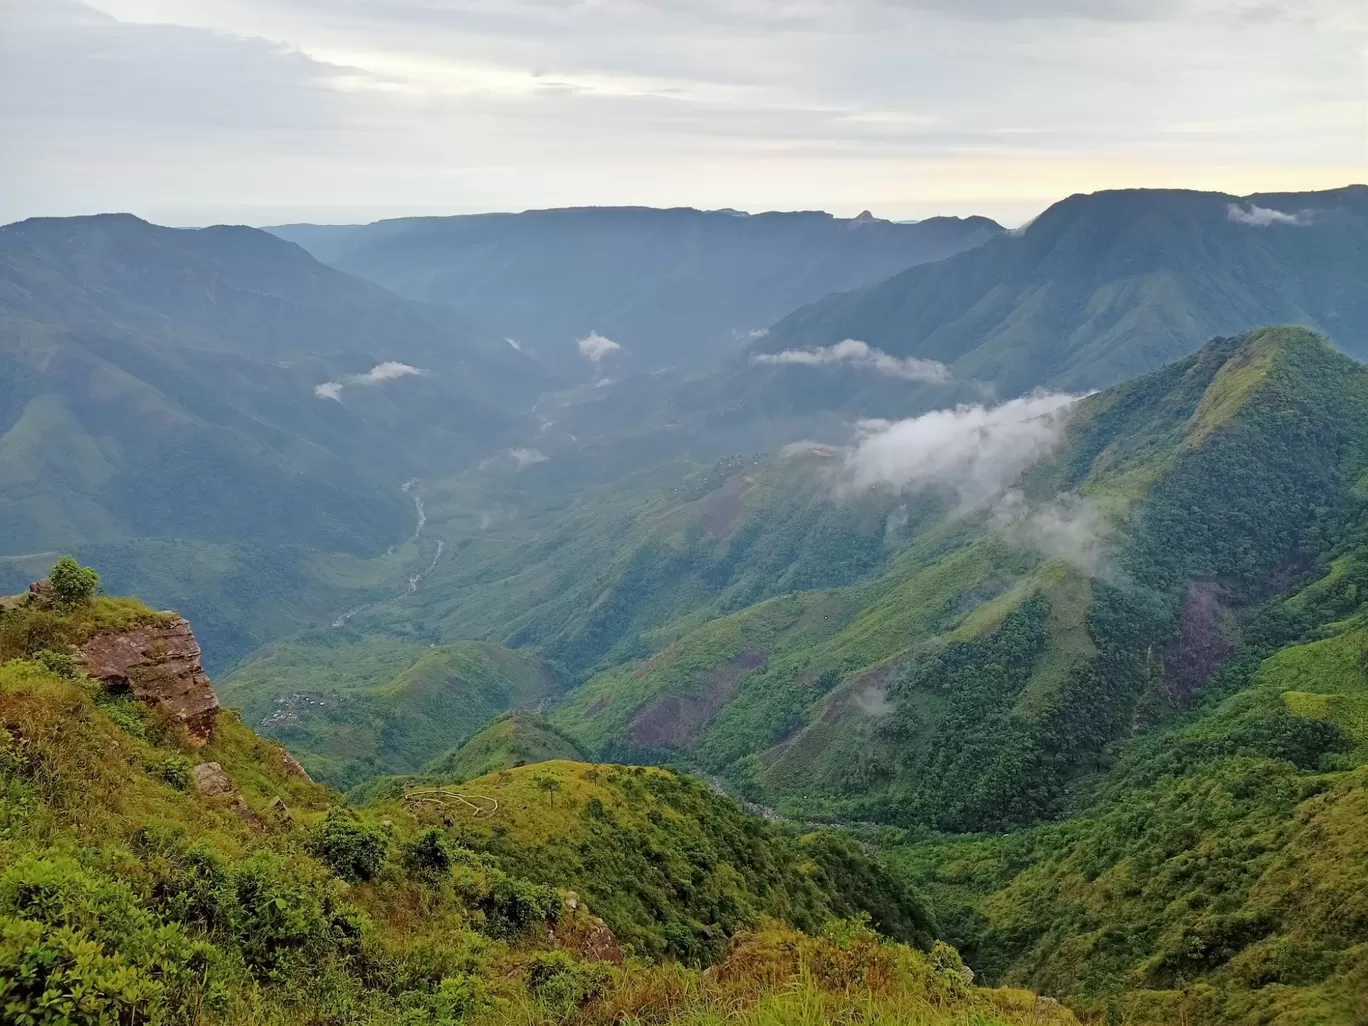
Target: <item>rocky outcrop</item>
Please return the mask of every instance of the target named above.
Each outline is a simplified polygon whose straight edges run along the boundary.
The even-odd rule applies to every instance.
[[[582,960],[594,962],[607,962],[621,966],[624,961],[624,954],[613,932],[602,919],[594,916],[574,892],[569,892],[564,899],[564,912],[551,932],[552,939],[558,947],[574,952]]]
[[[259,829],[265,826],[264,820],[248,804],[241,794],[236,791],[219,763],[211,762],[196,765],[192,768],[191,775],[195,789],[203,797],[210,799],[231,798],[231,802],[227,803],[234,813],[248,826]],[[278,798],[274,800],[285,810],[286,819],[290,816],[282,800]],[[277,812],[273,806],[272,811]]]
[[[192,770],[192,778],[196,791],[204,797],[217,797],[232,794],[234,789],[219,763],[215,762],[197,764]]]
[[[184,726],[191,744],[198,748],[210,740],[220,706],[210,680],[201,667],[201,650],[186,619],[169,614],[164,622],[96,635],[78,649],[76,655],[86,673],[113,689],[128,689],[136,698],[162,710]]]

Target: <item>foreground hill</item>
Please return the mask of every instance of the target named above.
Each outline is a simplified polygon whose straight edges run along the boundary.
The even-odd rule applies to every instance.
[[[876,282],[903,269],[968,249],[1002,232],[988,218],[936,218],[910,225],[870,218],[840,219],[821,212],[743,214],[739,212],[636,208],[581,208],[449,217],[406,218],[359,226],[290,225],[268,229],[303,246],[323,261],[412,298],[450,305],[495,327],[554,364],[585,367],[575,343],[595,331],[624,347],[601,365],[609,376],[676,365],[697,367],[739,350],[746,333],[763,329],[797,307],[829,293]]]
[[[592,1026],[631,1021],[661,1024],[823,1022],[873,1015],[870,1021],[1071,1023],[1072,1015],[1028,992],[972,988],[953,949],[938,943],[928,953],[881,939],[858,924],[828,918],[849,905],[821,867],[826,856],[876,869],[856,845],[842,851],[814,845],[811,862],[789,859],[794,844],[698,785],[664,772],[560,764],[542,772],[562,787],[544,787],[521,772],[477,782],[502,800],[405,801],[352,811],[305,775],[281,749],[261,742],[229,712],[200,712],[189,730],[170,674],[197,672],[198,658],[132,642],[167,627],[164,618],[128,600],[59,601],[37,592],[0,609],[0,997],[6,1020],[42,1026],[106,1023],[437,1023],[512,1026],[571,1022]],[[579,832],[578,858],[600,857],[591,885],[608,894],[624,855],[651,863],[616,883],[638,904],[620,909],[625,934],[641,939],[625,953],[611,930],[562,885],[565,830]],[[151,674],[137,676],[136,700],[85,660],[101,638],[124,638],[118,649]],[[657,942],[693,961],[720,959],[708,973],[649,957]],[[806,936],[764,913],[826,927],[820,936]],[[613,848],[614,829],[655,845]],[[517,865],[551,884],[514,874]]]

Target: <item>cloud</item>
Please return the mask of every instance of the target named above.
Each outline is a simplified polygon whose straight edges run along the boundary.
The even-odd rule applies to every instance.
[[[1021,491],[1013,489],[1005,493],[994,506],[990,521],[993,527],[1006,538],[1036,550],[1051,559],[1063,560],[1090,578],[1113,579],[1117,574],[1111,564],[1107,540],[1111,532],[1111,525],[1102,508],[1095,500],[1064,492],[1042,506],[1029,507]]]
[[[1230,203],[1227,208],[1229,221],[1257,227],[1267,227],[1274,224],[1305,225],[1310,223],[1310,215],[1307,210],[1292,214],[1269,208],[1260,207],[1251,203],[1247,209],[1235,203]]]
[[[848,339],[834,345],[809,349],[797,349],[771,353],[754,354],[751,359],[754,364],[818,366],[844,365],[870,370],[883,375],[912,381],[943,382],[950,380],[950,369],[938,361],[895,357],[858,340]]]
[[[842,487],[855,490],[882,488],[903,493],[936,491],[951,494],[965,509],[983,506],[1016,482],[1021,473],[1055,448],[1061,437],[1070,406],[1078,397],[1057,393],[1036,393],[995,406],[963,405],[900,421],[863,421],[859,426],[861,437],[845,458]]]
[[[622,346],[618,343],[601,335],[596,331],[591,331],[589,335],[576,341],[580,354],[594,363],[597,364],[609,356],[622,350]]]
[[[885,688],[877,685],[872,685],[854,696],[854,700],[857,707],[868,716],[875,718],[883,718],[896,711],[896,706],[889,699]]]
[[[548,457],[538,450],[533,448],[516,448],[509,451],[510,457],[515,461],[517,471],[532,465],[549,461]]]
[[[412,375],[423,375],[424,371],[410,365],[395,361],[385,361],[363,374],[346,375],[337,380],[322,383],[316,386],[314,392],[316,397],[340,401],[342,391],[345,387],[374,385]]]
[[[516,351],[520,352],[524,352],[523,346],[516,340],[510,337],[506,337],[505,342]]]

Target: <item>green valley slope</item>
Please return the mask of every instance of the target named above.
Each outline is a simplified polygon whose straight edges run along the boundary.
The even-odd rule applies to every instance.
[[[1009,530],[994,528],[992,512],[929,523],[877,578],[844,590],[797,592],[684,630],[650,659],[606,672],[572,693],[553,719],[571,734],[617,757],[687,756],[771,798],[787,796],[792,811],[963,829],[1017,825],[1057,813],[1071,780],[1094,769],[1105,744],[1188,703],[1238,640],[1239,618],[1313,566],[1359,501],[1351,487],[1363,469],[1368,371],[1300,329],[1271,329],[1211,343],[1194,357],[1076,404],[1059,450],[1020,480],[1026,510]],[[1094,548],[1057,559],[1027,531],[1042,514],[1088,531],[1090,546],[1106,539],[1105,561]],[[1071,508],[1089,515],[1070,523]]]

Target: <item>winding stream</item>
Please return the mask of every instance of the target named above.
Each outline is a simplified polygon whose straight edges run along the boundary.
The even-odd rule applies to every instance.
[[[413,542],[419,541],[427,521],[424,500],[418,490],[420,479],[414,478],[403,484],[400,489],[413,500],[415,512],[415,529],[409,540]],[[435,538],[436,549],[429,563],[424,569],[413,572],[408,576],[405,589],[397,598],[402,598],[416,593],[422,581],[433,572],[444,553],[445,547],[445,539]],[[381,604],[381,602],[374,602],[360,605],[339,615],[330,625],[334,628],[342,628],[354,617]]]

